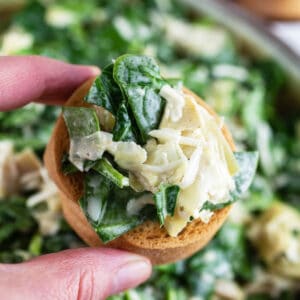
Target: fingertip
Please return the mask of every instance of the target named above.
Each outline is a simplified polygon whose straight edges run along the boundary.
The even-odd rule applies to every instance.
[[[63,63],[60,75],[61,77],[51,81],[51,86],[47,84],[47,88],[41,97],[37,101],[45,104],[52,105],[60,105],[65,103],[72,94],[78,88],[88,80],[92,78],[96,78],[101,72],[99,68],[95,66],[83,65],[78,65]]]
[[[90,78],[98,76],[101,72],[100,68],[96,66],[92,65],[71,65],[71,66],[76,68],[77,75],[83,78]]]
[[[96,264],[97,268],[100,273],[109,275],[110,279],[108,285],[104,286],[102,280],[103,295],[107,297],[137,286],[147,280],[151,276],[152,270],[152,265],[149,259],[143,256],[133,253],[121,250],[116,249],[106,248],[101,247],[99,248],[89,248],[90,254],[94,255],[100,259],[102,263]]]
[[[151,274],[151,264],[149,260],[141,256],[124,251],[114,249],[102,248],[83,248],[79,249],[66,250],[59,253],[45,255],[17,265],[9,265],[6,269],[1,267],[2,274],[0,280],[0,284],[10,283],[7,290],[11,297],[16,296],[24,295],[23,299],[45,299],[45,295],[51,290],[51,299],[105,299],[109,296],[134,287],[145,281]],[[14,282],[13,289],[11,283]]]
[[[90,68],[91,74],[92,76],[96,76],[100,75],[101,71],[98,67],[94,66],[88,66],[89,70]]]
[[[60,104],[67,100],[75,90],[77,88],[86,81],[91,78],[98,76],[101,72],[99,68],[95,66],[85,65],[75,65],[40,56],[12,56],[10,57],[0,57],[0,76],[1,94],[0,109],[4,111],[19,107],[33,101],[41,102],[49,104]]]
[[[139,260],[131,261],[123,265],[116,271],[111,290],[111,294],[115,294],[128,289],[133,288],[140,284],[149,278],[151,274],[151,265],[150,261],[141,257]]]
[[[73,272],[79,268],[84,268],[85,272],[91,273],[91,268],[94,279],[94,283],[93,290],[97,291],[97,297],[101,299],[106,299],[107,297],[137,286],[145,281],[150,277],[152,270],[152,266],[150,261],[148,258],[129,252],[116,249],[98,247],[100,248],[85,248],[76,250],[68,251],[68,260],[75,268]],[[88,284],[83,284],[80,289],[84,294],[89,294]]]

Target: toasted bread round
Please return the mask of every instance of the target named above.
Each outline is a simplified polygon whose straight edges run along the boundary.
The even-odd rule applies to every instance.
[[[228,216],[230,206],[224,208],[215,212],[207,225],[199,220],[195,220],[188,224],[184,230],[176,237],[170,237],[164,228],[161,228],[158,222],[147,221],[118,238],[104,245],[101,241],[99,237],[88,222],[77,201],[83,193],[83,176],[79,173],[65,176],[61,170],[61,163],[63,154],[68,152],[69,148],[69,138],[66,126],[61,115],[57,121],[51,138],[44,155],[45,164],[50,176],[54,181],[60,190],[62,202],[63,211],[65,218],[78,235],[90,246],[101,246],[110,247],[127,250],[148,257],[153,264],[163,264],[173,262],[188,257],[203,247],[209,242]],[[78,88],[66,104],[68,106],[89,106],[83,99],[93,82],[93,78]],[[217,118],[217,116],[211,108],[198,97],[185,88],[184,92],[193,96],[198,102],[201,105]],[[229,132],[226,127],[222,128],[223,133],[233,150],[235,149],[233,141]]]

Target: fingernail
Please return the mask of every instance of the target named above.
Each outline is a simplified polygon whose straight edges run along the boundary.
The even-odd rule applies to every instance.
[[[96,75],[95,76],[100,74],[101,72],[99,68],[94,66],[89,66],[89,68],[91,71],[92,75]]]
[[[146,261],[142,260],[135,260],[137,261],[132,261],[122,266],[121,267],[116,273],[116,275],[114,279],[113,289],[113,293],[117,293],[136,286],[146,280],[149,276],[151,272],[151,268],[150,264]]]

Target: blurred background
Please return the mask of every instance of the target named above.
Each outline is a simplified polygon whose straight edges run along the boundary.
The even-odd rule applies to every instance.
[[[263,19],[272,32],[278,37],[287,45],[293,50],[300,55],[300,1],[296,0],[266,0],[262,1],[258,0],[238,0],[237,2],[244,8],[248,10],[252,13],[258,15],[262,19]]]
[[[157,0],[92,0],[88,1],[70,0],[16,0],[8,1],[0,0],[0,55],[42,55],[80,64],[94,64],[103,67],[116,57],[125,53],[145,54],[156,58],[165,77],[182,79],[184,84],[205,99],[225,120],[234,136],[238,149],[257,149],[260,154],[259,168],[251,189],[244,199],[234,205],[229,220],[206,248],[188,259],[174,264],[156,267],[151,279],[139,288],[110,298],[115,299],[165,299],[170,300],[231,299],[235,300],[300,299],[300,58],[300,0],[239,0],[235,1]],[[59,199],[56,188],[47,175],[42,162],[42,155],[60,109],[39,104],[31,104],[21,109],[6,113],[0,112],[0,262],[15,263],[43,254],[83,245],[63,219]]]

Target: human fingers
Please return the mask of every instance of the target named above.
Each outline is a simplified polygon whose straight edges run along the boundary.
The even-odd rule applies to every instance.
[[[151,270],[151,265],[148,259],[137,255],[114,249],[100,248],[83,248],[64,251],[54,254],[45,255],[24,263],[12,265],[0,265],[0,287],[1,299],[8,299],[12,300],[23,299],[33,300],[38,299],[48,300],[63,299],[99,300],[104,299],[110,295],[114,294],[135,286],[146,280],[150,276]]]
[[[72,93],[77,87],[89,78],[97,76],[100,72],[99,68],[92,66],[74,65],[48,58],[39,56],[2,56],[0,59],[0,111],[10,110],[24,105],[30,102],[35,101],[51,104],[62,104]]]

